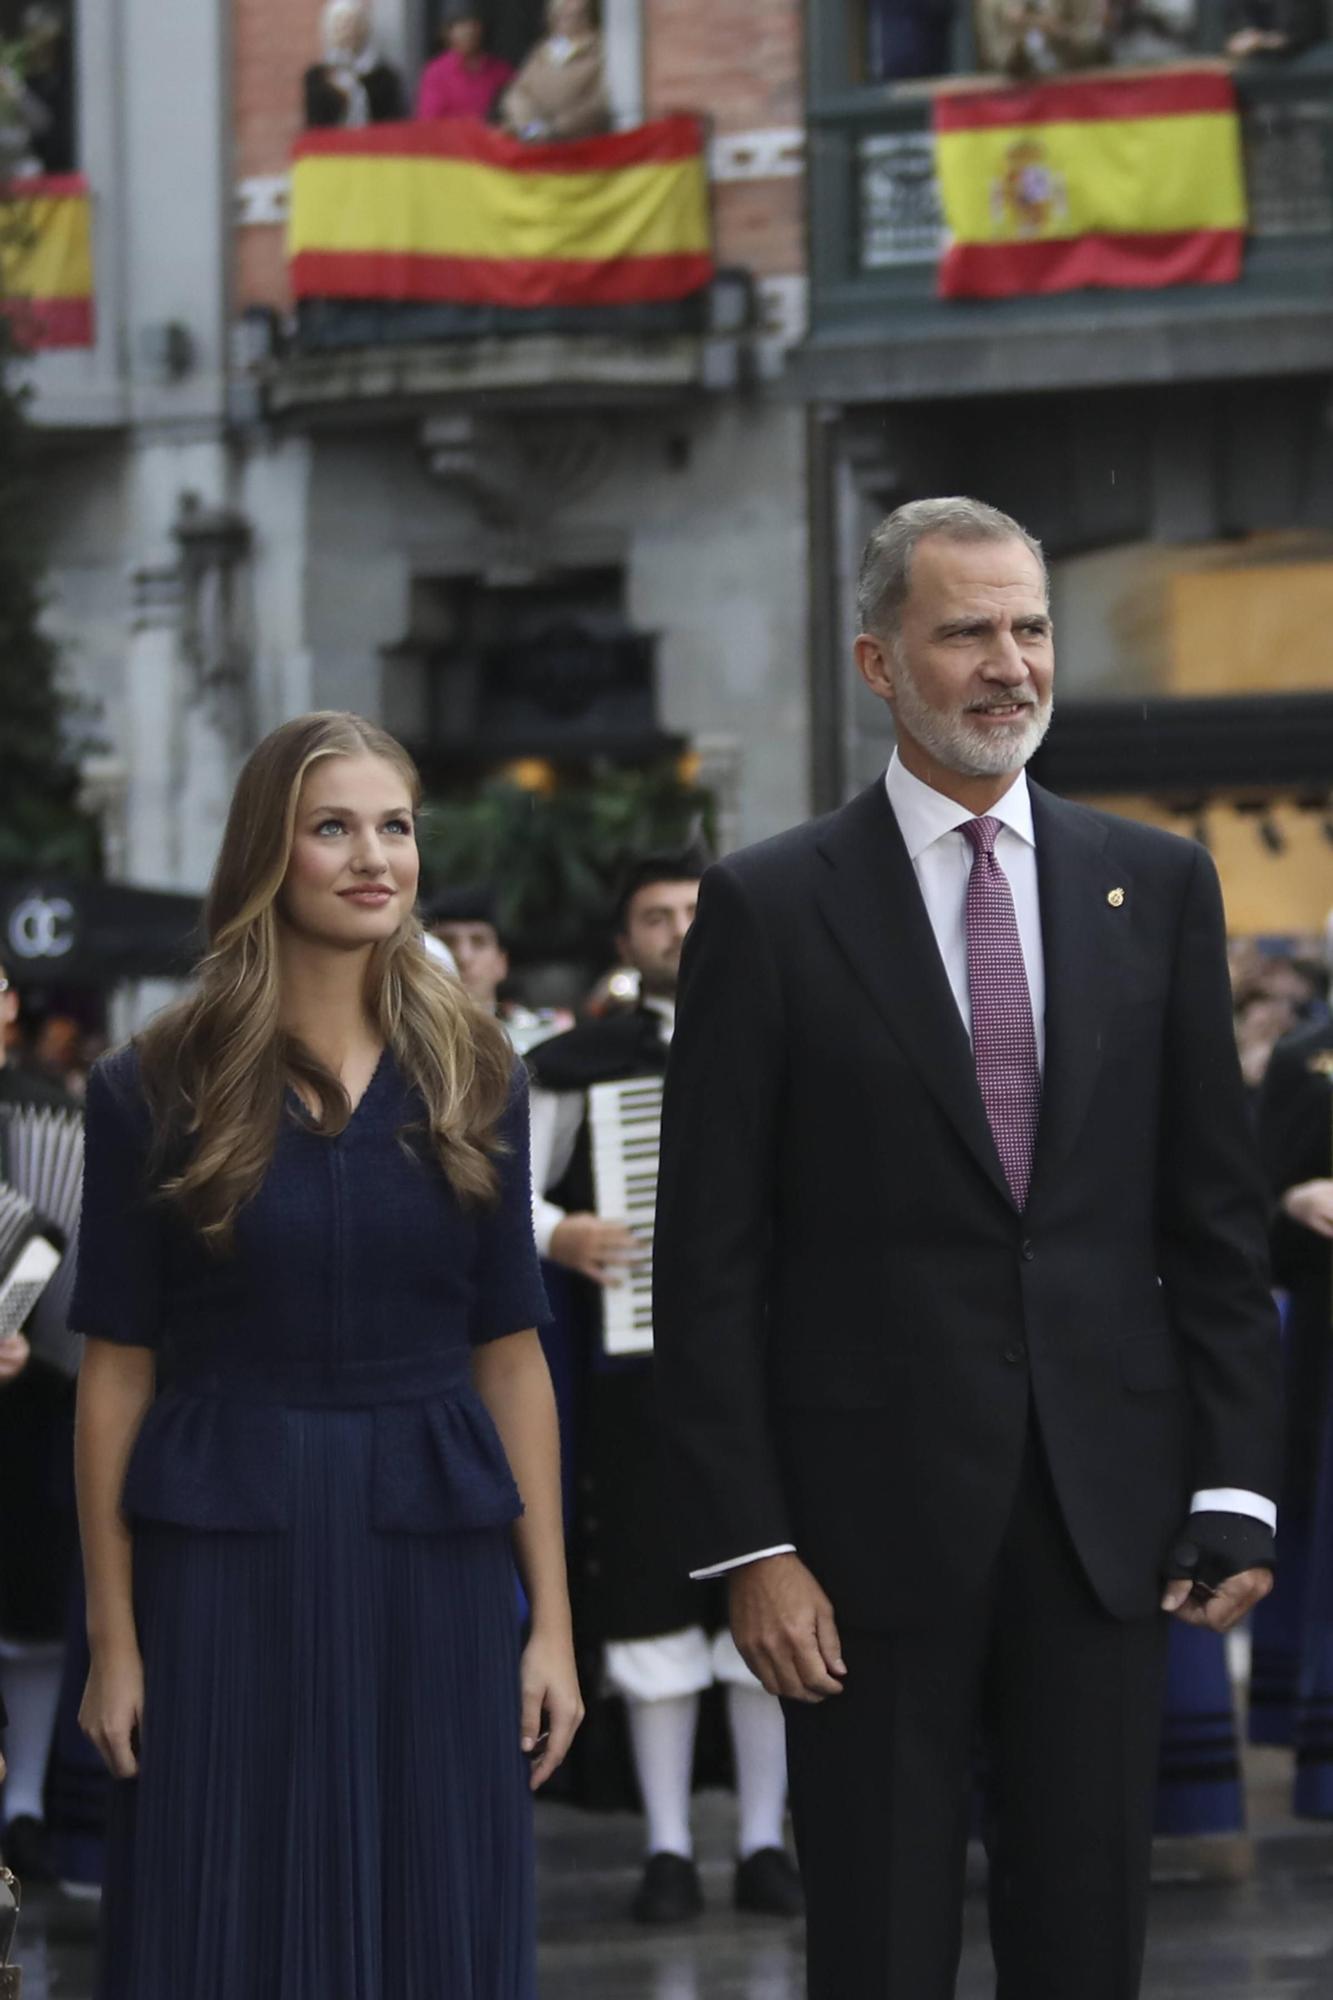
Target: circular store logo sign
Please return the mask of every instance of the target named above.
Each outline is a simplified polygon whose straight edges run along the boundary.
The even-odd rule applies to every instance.
[[[64,896],[44,896],[38,892],[24,897],[10,912],[7,929],[9,945],[16,957],[28,962],[62,959],[73,950],[75,942],[73,927],[75,912],[72,903]]]

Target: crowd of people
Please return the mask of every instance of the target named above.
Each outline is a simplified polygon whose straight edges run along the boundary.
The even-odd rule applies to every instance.
[[[408,117],[410,103],[416,119],[469,119],[493,122],[512,135],[527,141],[572,140],[604,133],[611,125],[602,39],[591,0],[548,0],[547,31],[517,69],[488,50],[486,18],[477,0],[457,0],[446,17],[442,49],[423,69],[413,102],[401,73],[380,54],[368,0],[329,0],[324,10],[322,59],[307,70],[304,82],[305,121],[309,127],[356,127]]]
[[[970,19],[978,69],[1026,80],[1108,65],[1132,67],[1182,62],[1218,51],[1203,42],[1204,18],[1196,0],[976,0]],[[955,68],[960,9],[948,0],[870,0],[867,18],[867,70],[877,82],[946,76]],[[1311,0],[1228,0],[1222,52],[1235,59],[1292,57],[1328,36],[1323,9]]]
[[[88,1077],[68,1022],[22,1034],[17,994],[0,972],[0,1180],[14,1177],[6,1117],[19,1106],[87,1135],[82,1216],[57,1245],[78,1265],[68,1323],[87,1339],[79,1391],[31,1323],[0,1341],[0,1694],[8,1711],[2,1852],[19,1874],[105,1891],[103,2000],[314,2000],[350,1940],[358,2000],[417,1990],[528,2000],[535,1989],[530,1790],[642,1814],[637,1922],[687,1925],[705,1905],[691,1827],[697,1785],[735,1787],[735,1907],[781,1925],[807,1913],[814,2000],[846,2000],[866,1963],[900,1967],[904,1992],[937,1991],[958,1929],[950,1857],[977,1823],[992,1845],[994,1945],[1003,1967],[1063,1964],[1070,1924],[1117,1938],[1092,1984],[1038,1990],[1132,2000],[1142,1948],[1148,1832],[1220,1832],[1239,1824],[1238,1733],[1223,1634],[1251,1618],[1250,1737],[1295,1749],[1295,1810],[1333,1819],[1333,1032],[1316,950],[1231,949],[1232,1051],[1220,907],[1202,851],[1028,790],[1021,767],[1049,715],[1050,631],[1039,548],[1015,524],[972,501],[900,509],[867,551],[859,670],[895,711],[900,745],[885,779],[829,820],[713,869],[699,849],[628,855],[606,926],[609,961],[577,1016],[525,1005],[498,884],[420,886],[414,829],[420,782],[400,745],[357,717],[304,716],[263,741],[242,772],[205,913],[208,945],[195,986]],[[1289,1388],[1284,1488],[1276,1485],[1276,1363],[1255,1154],[1263,1160]],[[1184,1459],[1182,1371],[1204,1352],[1207,1428]],[[1031,1732],[1067,1731],[1083,1783],[1125,1811],[1092,1811]],[[1061,1261],[1060,1232],[1086,1232],[1107,1293],[1075,1309],[1085,1252]],[[663,1146],[655,1302],[641,1187]],[[1102,1191],[1051,1173],[1052,1150],[1075,1148]],[[939,1266],[965,1215],[977,1241]],[[1094,1757],[1090,1715],[1119,1718]],[[76,1571],[75,1462],[86,1595]]]

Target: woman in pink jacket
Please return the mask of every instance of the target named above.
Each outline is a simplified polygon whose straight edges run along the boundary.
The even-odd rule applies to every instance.
[[[428,65],[421,78],[416,109],[418,119],[467,118],[485,120],[514,73],[510,65],[485,49],[485,26],[479,12],[470,5],[460,4],[448,17],[446,29],[448,48]]]

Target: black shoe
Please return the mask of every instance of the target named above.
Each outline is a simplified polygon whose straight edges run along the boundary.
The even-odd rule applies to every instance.
[[[682,1922],[700,1916],[704,1906],[700,1879],[694,1861],[666,1851],[650,1856],[645,1866],[643,1877],[631,1907],[633,1919],[642,1924],[669,1924]]]
[[[44,1821],[30,1815],[21,1815],[7,1823],[1,1844],[6,1865],[24,1884],[33,1885],[55,1882],[57,1876],[52,1841]]]
[[[789,1918],[800,1916],[804,1910],[804,1897],[798,1870],[784,1849],[774,1847],[759,1850],[737,1863],[733,1901],[738,1910],[755,1914]]]

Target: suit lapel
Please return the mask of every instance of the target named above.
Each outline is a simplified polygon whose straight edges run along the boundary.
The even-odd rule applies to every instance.
[[[1107,829],[1099,821],[1032,784],[1046,995],[1046,1048],[1041,1109],[1030,1202],[1077,1141],[1099,1067],[1107,1017],[1115,999],[1117,964],[1107,898],[1115,884],[1108,873],[1105,856]]]
[[[1007,1202],[1011,1199],[980,1094],[969,1040],[943,965],[907,849],[881,779],[833,817],[818,846],[825,865],[817,894],[822,914],[851,967],[968,1148]]]

